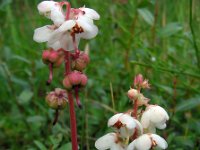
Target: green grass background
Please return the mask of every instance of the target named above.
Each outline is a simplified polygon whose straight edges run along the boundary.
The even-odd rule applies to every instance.
[[[200,57],[200,12],[199,8],[200,4],[199,0],[96,0],[73,0],[71,2],[73,7],[79,7],[84,6],[93,8],[101,15],[101,19],[95,23],[99,26],[99,32],[98,36],[90,41],[82,40],[79,46],[80,49],[84,50],[87,44],[89,45],[91,62],[85,72],[89,78],[88,86],[82,91],[81,100],[84,106],[83,110],[76,109],[77,117],[79,141],[81,150],[93,150],[95,140],[99,137],[111,131],[107,126],[107,120],[116,112],[123,112],[133,107],[125,94],[132,84],[134,76],[139,73],[143,74],[150,82],[152,89],[144,91],[145,96],[151,99],[151,103],[160,105],[168,111],[170,118],[166,129],[157,132],[168,141],[169,146],[168,150],[186,150],[191,149],[198,150],[200,146],[200,67],[198,61]],[[44,99],[46,92],[53,90],[56,87],[62,87],[63,71],[63,67],[55,70],[53,83],[49,88],[45,85],[48,75],[48,68],[41,62],[41,54],[43,49],[45,49],[45,44],[39,44],[33,41],[32,36],[35,28],[52,23],[38,14],[37,9],[37,4],[41,1],[37,0],[1,0],[0,5],[0,150],[70,150],[70,142],[69,109],[67,108],[60,113],[59,122],[53,128],[52,123],[54,116],[54,111],[48,108]],[[113,89],[114,101],[114,107],[111,98],[112,89]]]

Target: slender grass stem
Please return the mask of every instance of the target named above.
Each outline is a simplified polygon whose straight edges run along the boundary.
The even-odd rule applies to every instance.
[[[189,16],[189,23],[190,27],[193,40],[193,45],[195,50],[197,61],[197,65],[200,70],[200,60],[199,51],[196,41],[196,37],[194,32],[193,23],[193,15],[192,10],[193,0],[190,0]]]

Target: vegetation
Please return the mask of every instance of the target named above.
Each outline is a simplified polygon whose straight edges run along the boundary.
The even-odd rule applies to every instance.
[[[143,74],[149,81],[153,88],[149,90],[144,91],[146,97],[150,98],[152,102],[160,105],[168,111],[170,118],[167,128],[159,134],[167,140],[170,149],[183,150],[200,149],[200,132],[199,128],[200,124],[200,112],[198,111],[200,107],[200,67],[200,13],[199,9],[200,1],[196,0],[180,0],[178,1],[166,0],[161,1],[157,0],[109,0],[105,1],[91,0],[75,0],[71,1],[73,7],[88,6],[98,11],[102,18],[96,22],[99,28],[99,35],[94,39],[90,41],[82,41],[79,47],[83,50],[89,46],[91,61],[86,71],[89,78],[88,84],[82,93],[81,100],[84,106],[82,110],[76,108],[80,149],[85,150],[94,149],[94,143],[97,138],[108,132],[107,121],[115,112],[122,112],[130,108],[131,104],[126,94],[133,82],[133,77],[139,73]],[[41,58],[42,51],[46,46],[34,42],[32,38],[34,29],[43,25],[49,21],[38,14],[37,9],[38,0],[34,0],[30,1],[26,0],[2,0],[0,4],[0,81],[1,84],[0,89],[0,149],[20,150],[18,149],[35,150],[39,149],[42,150],[52,149],[59,150],[70,149],[70,133],[68,108],[62,111],[60,114],[58,123],[53,127],[52,124],[55,112],[46,106],[45,99],[46,92],[62,86],[63,72],[57,69],[54,78],[58,79],[54,81],[51,86],[46,86],[45,83],[48,78],[48,68],[42,63]]]

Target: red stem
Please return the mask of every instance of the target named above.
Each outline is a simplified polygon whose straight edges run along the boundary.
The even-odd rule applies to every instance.
[[[72,39],[75,52],[75,57],[78,57],[80,53],[80,52],[77,46],[75,34],[70,35],[72,36]]]
[[[138,107],[138,100],[135,100],[133,114],[134,118],[137,119],[137,115]]]
[[[81,108],[82,108],[82,105],[79,98],[79,87],[77,86],[76,85],[75,90],[76,102],[78,107]]]
[[[72,146],[72,150],[78,150],[77,134],[76,121],[76,115],[74,107],[74,103],[73,98],[72,91],[68,91],[68,98],[70,113],[70,120],[71,134]],[[71,69],[70,62],[70,52],[66,51],[65,52],[65,63],[66,75],[70,73]]]
[[[52,81],[53,77],[53,64],[51,63],[49,63],[49,78],[47,82],[45,83],[48,85],[50,85]]]

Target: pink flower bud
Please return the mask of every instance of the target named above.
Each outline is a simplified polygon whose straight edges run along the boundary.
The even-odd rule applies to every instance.
[[[50,50],[49,61],[52,63],[54,63],[58,60],[59,56],[58,52],[53,50],[51,52]]]
[[[72,71],[74,72],[71,72],[68,76],[69,79],[71,84],[74,86],[75,85],[79,85],[81,82],[81,73],[77,71]]]
[[[45,64],[48,64],[49,62],[48,57],[49,59],[50,51],[48,50],[44,50],[42,54],[42,59]]]
[[[65,88],[69,90],[72,89],[72,84],[71,84],[69,79],[68,76],[66,76],[63,81],[63,84]]]
[[[129,99],[134,100],[138,99],[140,93],[135,89],[130,89],[127,94],[129,98]]]
[[[85,74],[81,74],[81,86],[86,86],[88,79],[86,75]]]
[[[59,57],[61,58],[57,58],[59,59],[54,63],[54,67],[58,67],[63,63],[64,59],[64,57]]]
[[[55,91],[53,91],[47,94],[46,99],[45,97],[46,102],[50,108],[55,109],[64,109],[67,103],[67,98],[66,98],[67,96],[66,91],[58,88],[56,88]]]
[[[85,69],[88,64],[90,60],[89,61],[89,56],[83,52],[81,52],[78,58],[75,59],[73,63],[75,65],[73,67],[75,70],[82,71]]]
[[[139,74],[135,77],[134,82],[134,86],[136,86],[136,87],[141,85],[143,81],[143,76],[140,74]]]

